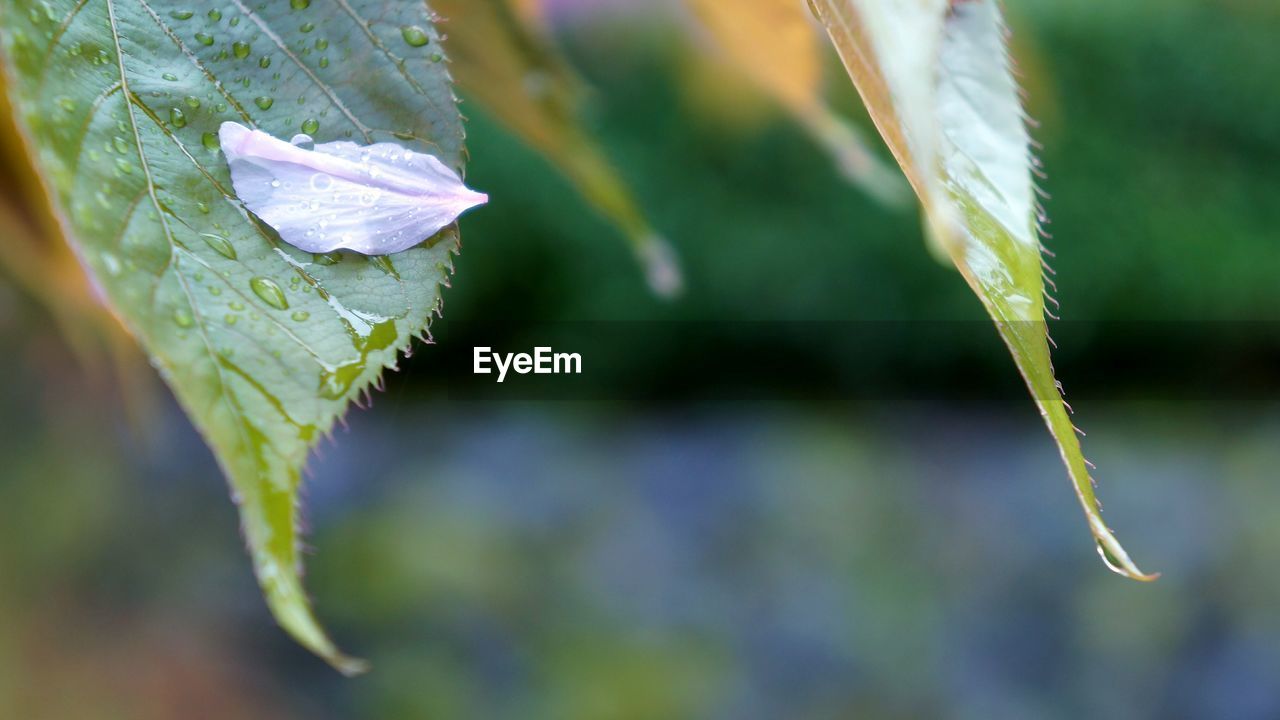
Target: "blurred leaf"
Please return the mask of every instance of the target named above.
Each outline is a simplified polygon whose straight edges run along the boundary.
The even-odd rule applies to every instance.
[[[0,177],[0,239],[0,270],[48,312],[62,338],[77,357],[82,371],[100,388],[114,382],[131,390],[123,399],[136,420],[145,415],[150,393],[148,383],[139,379],[150,371],[140,360],[140,353],[122,347],[128,341],[92,289],[77,258],[61,238],[57,220],[23,147],[11,111],[4,74],[0,72],[0,165],[7,173]]]
[[[196,15],[189,3],[66,0],[36,3],[1,0],[0,27],[14,110],[71,241],[116,313],[130,327],[213,450],[231,484],[260,584],[276,617],[295,638],[345,672],[357,671],[361,663],[342,657],[313,617],[301,583],[298,502],[300,474],[310,449],[429,323],[449,273],[458,236],[452,228],[425,245],[387,259],[335,254],[317,258],[285,245],[247,213],[234,196],[215,135],[221,122],[234,119],[285,138],[304,130],[323,142],[347,138],[362,143],[396,139],[461,168],[464,133],[427,6],[378,0],[272,3],[251,11],[241,0]]]
[[[873,197],[886,204],[896,205],[904,203],[908,197],[900,176],[883,164],[868,147],[858,130],[835,114],[823,98],[824,45],[805,10],[802,0],[755,0],[733,3],[716,0],[687,0],[696,15],[726,59],[775,99],[828,151],[845,177]]]
[[[626,185],[589,132],[578,121],[578,106],[584,83],[539,30],[540,6],[527,0],[517,8],[505,0],[439,0],[434,4],[449,21],[446,40],[459,86],[466,97],[475,100],[519,138],[537,150],[569,178],[584,198],[627,235],[655,293],[667,297],[680,293],[683,283],[678,261],[668,242],[650,226]]]
[[[1041,250],[1038,235],[1040,212],[1031,178],[1033,157],[1005,44],[1006,29],[995,0],[814,0],[813,6],[830,33],[873,118],[921,200],[932,239],[947,253],[981,300],[1011,352],[1058,445],[1101,555],[1111,568],[1133,579],[1152,580],[1138,569],[1102,520],[1089,469],[1052,370],[1046,325]]]
[[[531,27],[544,28],[547,21],[546,10],[543,4],[544,0],[511,0],[512,7],[521,20],[526,26]]]

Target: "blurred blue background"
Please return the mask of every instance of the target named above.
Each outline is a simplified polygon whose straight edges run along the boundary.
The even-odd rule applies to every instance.
[[[0,364],[7,380],[0,417],[0,718],[976,718],[1280,718],[1280,578],[1271,565],[1280,553],[1280,405],[1278,399],[1280,124],[1280,10],[1266,1],[1009,2],[1048,170],[1062,315],[1056,366],[1076,408],[1110,521],[1142,567],[1165,575],[1145,586],[1108,574],[1095,554],[1058,456],[995,333],[958,275],[928,257],[914,211],[885,209],[842,183],[819,148],[781,118],[728,126],[703,112],[683,80],[698,54],[670,15],[640,12],[640,3],[566,3],[555,13],[571,57],[595,85],[587,120],[685,261],[688,293],[674,304],[652,299],[621,241],[544,162],[470,104],[471,181],[495,201],[463,222],[464,251],[435,348],[424,347],[314,458],[307,486],[309,591],[343,647],[373,661],[372,674],[346,681],[292,642],[270,621],[238,538],[236,514],[210,454],[147,369],[117,373],[77,361],[64,331],[20,278],[0,276]],[[588,392],[569,400],[521,390],[453,390],[432,356],[481,343],[517,350],[562,340],[609,362]],[[831,91],[840,109],[862,122],[855,97],[833,65]],[[706,358],[739,358],[728,378],[709,376]]]

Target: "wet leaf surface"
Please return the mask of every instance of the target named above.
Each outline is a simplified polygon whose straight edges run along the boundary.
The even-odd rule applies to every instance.
[[[229,479],[260,584],[277,619],[296,639],[346,672],[358,671],[362,665],[341,655],[314,619],[301,583],[298,491],[308,452],[426,326],[438,308],[458,240],[453,227],[407,252],[377,259],[348,254],[310,255],[285,244],[236,200],[216,135],[221,122],[234,121],[285,138],[304,131],[320,141],[398,142],[461,171],[463,130],[430,11],[424,4],[361,0],[275,2],[251,6],[237,0],[210,10],[209,6],[152,0],[65,0],[33,3],[7,0],[0,4],[0,31],[13,106],[34,158],[62,216],[63,229],[114,312],[131,329],[210,446]]]

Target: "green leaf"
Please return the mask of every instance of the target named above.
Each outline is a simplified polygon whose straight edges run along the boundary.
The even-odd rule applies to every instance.
[[[537,26],[536,9],[532,3],[512,5],[510,0],[438,0],[433,4],[449,21],[445,42],[455,63],[453,67],[462,93],[480,104],[518,138],[539,152],[572,182],[582,196],[626,235],[654,293],[667,298],[681,293],[683,281],[677,258],[667,240],[651,227],[629,189],[591,134],[579,124],[578,111],[585,83],[561,56]]]
[[[212,449],[231,485],[259,582],[277,619],[296,639],[347,673],[362,665],[341,655],[313,617],[301,581],[298,492],[307,453],[429,323],[451,269],[457,229],[450,229],[418,247],[387,259],[348,255],[311,256],[284,244],[237,202],[215,135],[221,122],[232,120],[287,138],[304,130],[319,140],[392,141],[435,155],[460,170],[463,162],[463,129],[429,8],[422,4],[384,0],[280,1],[249,6],[242,0],[209,6],[156,0],[0,0],[3,56],[15,113],[61,218],[64,231],[114,311],[133,332]]]
[[[1031,175],[1034,160],[1005,43],[1006,30],[996,0],[811,0],[812,7],[829,32],[872,117],[922,202],[931,239],[953,262],[981,300],[1010,351],[1057,444],[1102,557],[1113,570],[1137,580],[1154,580],[1137,568],[1102,519],[1088,465],[1053,374],[1045,314],[1045,287],[1038,222],[1040,212]]]

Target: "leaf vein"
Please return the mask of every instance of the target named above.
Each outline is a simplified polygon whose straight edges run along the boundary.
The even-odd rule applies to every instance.
[[[250,9],[240,0],[232,0],[239,10],[245,14],[295,65],[305,73],[308,77],[330,100],[333,104],[363,134],[367,142],[373,142],[371,130],[352,113],[340,99],[332,88],[321,80],[283,41],[281,37],[277,34]]]
[[[251,126],[255,126],[251,117],[240,103],[227,91],[225,87],[190,48],[173,32],[172,28],[163,21],[146,0],[137,0],[143,9],[147,12],[162,31],[178,48],[181,52],[205,77],[247,123]]]
[[[65,34],[74,20],[78,17],[82,9],[88,4],[88,0],[80,0],[60,23],[50,40],[43,59],[37,85],[43,87],[45,78],[48,73],[48,69],[51,64],[52,55],[60,43],[62,38]]]
[[[168,225],[155,192],[155,186],[145,152],[132,102],[126,103],[146,182],[145,189],[159,213],[159,221],[171,248],[168,266],[172,268],[191,309],[196,318],[196,325],[217,378],[218,394],[238,420],[234,424],[241,441],[248,447],[248,439],[243,426],[245,419],[243,413],[237,410],[237,404],[231,394],[231,390],[224,376],[205,326],[203,314],[185,277],[178,269],[172,267],[177,251],[177,244]],[[121,84],[127,98],[131,96],[120,38],[115,9],[116,0],[106,0],[111,32],[114,43]],[[229,471],[227,476],[234,478],[237,474]]]

